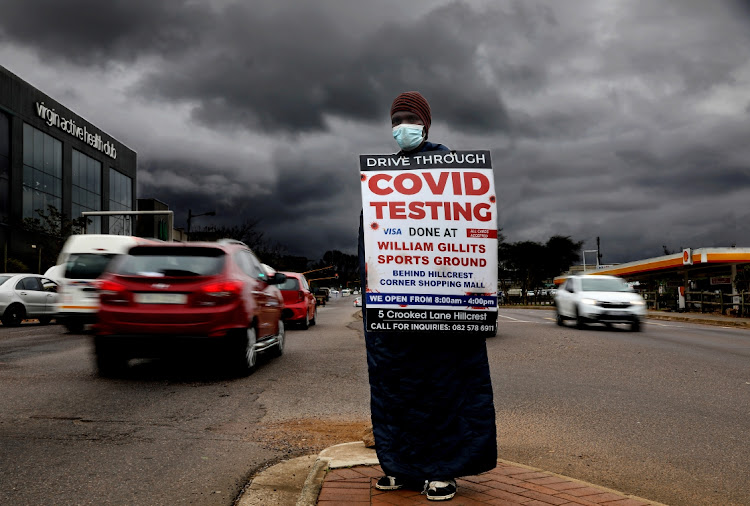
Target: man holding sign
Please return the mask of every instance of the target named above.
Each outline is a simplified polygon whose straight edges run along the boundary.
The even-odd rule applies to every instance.
[[[375,486],[384,491],[423,486],[429,500],[449,500],[456,494],[456,477],[482,473],[495,467],[497,457],[495,415],[485,338],[495,334],[497,315],[497,223],[494,184],[489,151],[450,152],[444,145],[427,142],[432,113],[427,102],[418,92],[406,92],[395,98],[391,110],[393,135],[402,150],[397,155],[364,155],[360,157],[363,204],[359,235],[359,258],[363,297],[363,315],[371,393],[371,411],[376,449],[384,475]]]

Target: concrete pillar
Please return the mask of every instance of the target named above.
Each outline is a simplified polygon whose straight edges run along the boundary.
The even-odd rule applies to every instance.
[[[683,279],[682,286],[678,288],[678,309],[682,311],[686,310],[686,301],[685,292],[687,292],[689,288],[688,283],[688,273],[686,270],[683,274]]]
[[[731,264],[731,287],[733,298],[733,308],[735,311],[739,311],[739,297],[737,294],[737,289],[735,280],[737,275],[737,264]]]

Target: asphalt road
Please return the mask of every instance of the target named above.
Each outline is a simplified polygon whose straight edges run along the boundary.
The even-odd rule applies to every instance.
[[[263,467],[287,458],[312,453],[338,441],[322,431],[334,421],[346,420],[335,433],[346,442],[360,437],[369,412],[364,349],[356,331],[346,327],[355,312],[349,297],[346,302],[319,309],[318,324],[307,330],[289,328],[285,352],[281,358],[260,360],[256,373],[241,379],[226,374],[221,366],[204,356],[177,357],[173,360],[135,360],[126,374],[116,380],[97,377],[93,360],[91,336],[68,334],[61,325],[25,324],[19,328],[0,328],[0,504],[25,505],[51,504],[72,505],[232,505],[251,475]]]
[[[289,329],[284,356],[262,362],[257,372],[246,378],[232,378],[202,357],[136,362],[122,379],[101,379],[94,370],[89,336],[68,334],[59,326],[26,325],[15,329],[0,328],[0,504],[176,504],[231,505],[249,476],[264,466],[292,456],[313,453],[328,445],[356,439],[369,415],[367,373],[360,321],[349,297],[335,299],[319,309],[319,324],[306,330]],[[487,341],[495,392],[500,457],[571,476],[672,505],[750,504],[750,357],[750,331],[649,320],[640,334],[621,329],[557,327],[550,311],[501,309],[499,336]]]
[[[750,505],[750,373],[750,330],[648,320],[640,333],[630,333],[623,327],[592,326],[584,331],[555,325],[552,311],[501,309],[499,337],[488,341],[498,421],[499,444],[502,457],[672,505]]]

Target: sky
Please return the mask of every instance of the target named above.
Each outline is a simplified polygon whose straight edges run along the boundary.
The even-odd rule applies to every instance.
[[[213,210],[217,215],[193,218],[192,228],[256,221],[267,239],[282,244],[289,253],[318,260],[327,249],[356,254],[361,198],[357,155],[398,152],[389,121],[390,104],[401,91],[419,90],[433,109],[429,139],[457,150],[487,149],[491,151],[498,202],[498,221],[507,241],[545,241],[553,235],[568,236],[594,250],[599,236],[603,263],[624,263],[690,247],[750,246],[750,2],[737,0],[493,0],[481,1],[427,0],[354,2],[350,0],[160,0],[4,0],[0,25],[0,63],[138,153],[137,198],[159,198],[175,212],[175,226],[186,227],[188,208],[195,214]]]

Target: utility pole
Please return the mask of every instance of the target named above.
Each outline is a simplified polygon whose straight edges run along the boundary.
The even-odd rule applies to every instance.
[[[583,268],[585,273],[586,271],[586,253],[592,253],[590,252],[598,253],[598,251],[596,250],[582,250],[583,264]],[[598,269],[599,264],[598,257],[596,263]]]
[[[601,261],[602,255],[600,251],[600,238],[598,235],[596,239],[597,247],[597,266],[598,268],[601,263]]]

